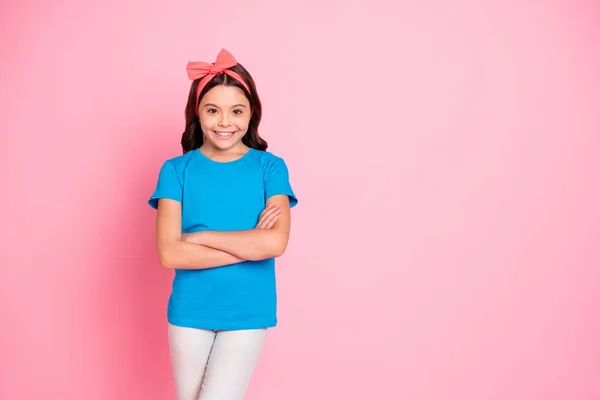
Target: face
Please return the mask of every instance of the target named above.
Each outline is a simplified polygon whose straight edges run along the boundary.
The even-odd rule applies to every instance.
[[[205,139],[205,145],[213,148],[216,150],[235,150],[246,146],[241,141],[247,131],[251,115],[250,105],[248,100],[241,89],[233,86],[218,85],[208,91],[201,100],[199,107],[199,117],[201,126]]]

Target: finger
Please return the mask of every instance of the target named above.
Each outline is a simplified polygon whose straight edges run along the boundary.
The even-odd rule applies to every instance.
[[[266,215],[271,211],[272,211],[275,205],[271,204],[269,204],[264,208],[259,217],[259,219],[264,217]]]
[[[269,204],[263,211],[260,216],[256,228],[263,229],[269,229],[269,222],[272,217],[281,213],[281,208],[279,205]]]
[[[269,228],[273,226],[278,217],[281,212],[281,210],[277,211],[279,212],[273,214],[266,220],[266,224],[265,225],[269,227]]]
[[[262,218],[266,212],[268,212],[270,209],[271,205],[269,205],[263,209],[260,214],[259,218]]]
[[[277,219],[277,216],[275,216],[265,221],[259,226],[257,227],[260,229],[268,229],[272,228],[275,223]]]
[[[258,223],[257,227],[261,229],[265,229],[267,226],[269,218],[264,218]]]
[[[280,208],[278,206],[274,206],[269,209],[265,211],[263,216],[261,218],[265,220],[271,217],[272,215],[280,212]]]
[[[274,225],[276,222],[278,218],[278,216],[276,216],[270,220],[266,227],[266,229],[271,229]]]
[[[260,213],[259,218],[257,224],[257,228],[265,219],[265,217],[269,210],[269,207],[267,207]]]

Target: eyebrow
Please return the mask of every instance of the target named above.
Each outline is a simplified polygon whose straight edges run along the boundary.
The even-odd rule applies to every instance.
[[[216,105],[211,103],[208,103],[204,106],[206,107],[211,106],[216,108],[220,108],[220,107]],[[241,107],[246,107],[245,105],[241,104],[237,104],[235,105],[234,105],[230,108]]]

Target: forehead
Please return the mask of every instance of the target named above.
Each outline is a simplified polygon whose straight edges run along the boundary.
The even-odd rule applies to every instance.
[[[239,88],[234,86],[218,85],[209,90],[204,96],[201,101],[201,104],[211,103],[216,105],[225,107],[233,105],[240,104],[249,105],[248,99],[246,97],[243,91]]]

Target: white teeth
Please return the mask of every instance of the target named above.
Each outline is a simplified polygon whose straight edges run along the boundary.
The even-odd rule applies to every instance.
[[[227,137],[232,135],[234,133],[232,132],[217,132],[215,131],[216,134],[223,137]]]

